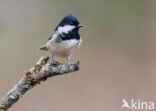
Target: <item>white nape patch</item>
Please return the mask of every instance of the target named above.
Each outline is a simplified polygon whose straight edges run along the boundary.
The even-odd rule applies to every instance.
[[[70,25],[66,25],[62,27],[59,26],[58,29],[58,33],[60,34],[65,33],[66,34],[70,31],[71,31],[76,27],[71,25]]]

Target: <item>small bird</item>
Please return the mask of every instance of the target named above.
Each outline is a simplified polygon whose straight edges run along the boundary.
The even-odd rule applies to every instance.
[[[82,41],[78,32],[80,27],[82,27],[85,25],[80,24],[78,20],[74,15],[70,14],[67,14],[57,26],[54,31],[50,33],[48,40],[45,45],[39,48],[41,50],[51,51],[52,57],[50,61],[49,65],[53,65],[55,56],[59,57],[63,57],[67,59],[66,67],[70,65],[70,59],[73,52],[75,48],[79,47]]]

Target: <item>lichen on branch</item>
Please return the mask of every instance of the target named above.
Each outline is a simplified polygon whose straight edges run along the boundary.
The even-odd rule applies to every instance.
[[[36,85],[41,83],[43,81],[47,80],[47,78],[58,75],[60,75],[72,72],[79,70],[79,64],[78,60],[77,62],[73,64],[69,64],[71,65],[67,67],[65,64],[62,64],[56,61],[54,62],[53,66],[49,66],[49,63],[47,63],[49,59],[49,57],[41,57],[35,65],[27,71],[26,71],[24,75],[18,83],[14,85],[14,87],[8,91],[8,92],[0,101],[0,111],[7,111],[8,109],[9,108],[21,98],[25,93]]]

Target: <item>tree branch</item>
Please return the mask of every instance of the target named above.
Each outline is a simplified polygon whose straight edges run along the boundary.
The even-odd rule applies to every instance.
[[[32,68],[28,70],[18,83],[4,96],[0,102],[0,111],[6,111],[15,103],[29,90],[33,87],[38,84],[40,84],[41,81],[45,81],[48,77],[51,77],[56,75],[60,75],[68,73],[79,70],[79,62],[77,62],[73,64],[70,65],[70,67],[68,67],[64,64],[61,64],[56,61],[55,61],[53,66],[48,66],[50,65],[46,62],[49,60],[49,57],[41,57],[36,64]]]

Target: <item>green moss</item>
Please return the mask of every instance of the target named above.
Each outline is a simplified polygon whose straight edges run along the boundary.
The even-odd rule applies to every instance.
[[[34,86],[39,82],[34,78],[31,76],[30,75],[29,80],[31,85]]]
[[[53,64],[54,67],[58,67],[56,66],[60,65],[60,62],[55,60]]]
[[[40,71],[42,67],[42,65],[34,65],[34,69],[33,72],[36,73]]]
[[[35,85],[40,83],[40,81],[39,81],[33,77],[33,73],[34,74],[38,73],[47,62],[47,60],[50,58],[46,58],[48,59],[46,60],[40,65],[34,65],[34,67],[29,70],[25,72],[25,74],[27,78],[29,83],[32,87],[35,86]],[[54,61],[53,67],[54,66],[58,66],[60,63],[58,61]],[[46,81],[47,79],[47,77],[43,78],[42,77],[42,81]],[[23,91],[22,93],[24,93]]]

